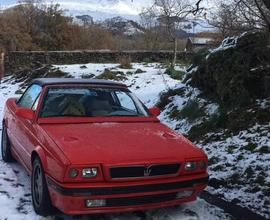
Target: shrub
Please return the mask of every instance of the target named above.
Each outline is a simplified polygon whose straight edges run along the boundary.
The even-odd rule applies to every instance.
[[[219,113],[211,116],[210,119],[207,120],[198,125],[193,126],[190,130],[188,134],[189,138],[194,141],[194,140],[198,140],[204,135],[210,132],[217,131],[217,130],[222,128],[226,128],[228,123],[228,116],[225,110],[220,109]]]
[[[93,74],[84,74],[80,77],[83,79],[89,79],[95,77],[95,75]]]
[[[198,118],[199,118],[205,115],[205,113],[202,108],[200,108],[198,101],[194,100],[190,100],[181,111],[180,113],[182,118],[187,118],[187,120],[191,122]]]
[[[119,71],[115,72],[110,71],[112,70],[106,69],[105,69],[103,73],[98,76],[94,77],[97,79],[102,79],[111,80],[120,81],[127,80],[127,78],[124,73]]]
[[[258,151],[261,153],[259,154],[266,154],[270,153],[270,147],[269,147],[265,145],[266,146],[262,146]]]
[[[157,104],[156,103],[157,107],[158,107],[163,110],[170,102],[170,98],[176,95],[180,95],[180,96],[184,95],[185,90],[184,88],[180,88],[178,89],[174,89],[176,90],[170,89],[166,92],[162,93],[160,96],[160,98]]]
[[[166,69],[165,74],[169,74],[167,75],[171,76],[171,78],[178,80],[182,80],[184,75],[185,75],[185,72],[177,70],[173,69],[175,68],[169,67],[170,68]]]
[[[247,151],[254,152],[254,151],[257,147],[258,146],[254,143],[247,143],[249,144],[241,148]]]
[[[120,66],[119,64],[119,68],[126,69],[132,69],[131,58],[129,57],[123,57],[119,60]]]
[[[147,71],[145,71],[141,69],[137,69],[135,72],[135,74],[145,73]]]
[[[194,65],[198,66],[198,70],[192,73],[192,78],[189,82],[191,86],[199,88],[202,91],[207,95],[217,96],[219,103],[220,103],[230,108],[244,107],[253,103],[256,99],[260,99],[269,97],[269,83],[265,81],[269,72],[269,68],[267,65],[270,61],[270,48],[268,47],[269,41],[269,33],[257,32],[250,33],[247,33],[239,37],[235,38],[235,45],[225,47],[224,42],[218,49],[214,51],[207,57],[207,51],[202,51],[194,56],[193,61]]]
[[[151,63],[151,59],[149,58],[144,58],[143,61],[144,65],[145,64]]]
[[[244,174],[245,174],[247,178],[249,178],[253,177],[255,173],[254,172],[252,168],[252,167],[249,166],[245,171]]]
[[[195,66],[197,66],[201,64],[202,60],[204,60],[207,55],[209,54],[209,50],[205,48],[198,51],[198,52],[193,55],[192,60],[192,64]]]

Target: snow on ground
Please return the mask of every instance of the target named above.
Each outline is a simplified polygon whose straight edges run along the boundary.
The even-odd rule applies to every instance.
[[[43,218],[36,215],[31,204],[30,178],[19,163],[5,164],[1,158],[0,163],[0,220],[8,219],[12,220],[37,219],[89,219],[89,217],[71,217],[60,215],[56,218],[52,217]],[[93,219],[112,220],[141,220],[145,219],[158,220],[210,220],[229,219],[231,218],[220,209],[210,204],[199,198],[197,201],[177,207],[171,208],[147,211],[143,217],[137,213],[128,213],[108,215]],[[155,105],[159,97],[159,93],[179,83],[179,81],[171,79],[168,75],[162,75],[165,69],[157,63],[144,65],[142,64],[133,64],[133,69],[129,70],[120,70],[124,72],[134,72],[138,69],[145,71],[144,73],[132,74],[127,74],[127,80],[123,82],[128,84],[133,92],[150,108]],[[119,70],[117,64],[87,64],[81,69],[82,65],[76,65],[54,66],[61,70],[69,73],[75,77],[80,77],[86,74],[91,74],[98,75],[102,73],[105,68]],[[19,88],[19,84],[12,84],[13,80],[7,76],[0,85],[0,120],[2,120],[5,101],[11,97],[18,96],[14,94]]]
[[[217,179],[226,181],[229,186],[217,188],[208,188],[211,193],[223,195],[228,201],[237,200],[239,204],[248,208],[269,218],[270,216],[270,209],[269,198],[266,198],[269,193],[270,175],[270,171],[269,167],[270,161],[270,153],[264,153],[262,149],[270,148],[270,123],[267,125],[256,125],[246,130],[240,132],[236,135],[206,144],[202,143],[198,143],[207,153],[210,158],[215,161],[213,165],[209,167],[209,174]],[[209,133],[208,135],[213,137],[220,134]],[[243,179],[247,181],[243,184]]]
[[[109,69],[112,71],[120,71],[126,74],[128,79],[124,83],[128,85],[133,92],[149,107],[153,107],[157,103],[159,99],[159,94],[164,91],[175,86],[179,81],[173,79],[164,73],[166,69],[161,65],[157,63],[143,64],[137,63],[133,63],[133,69],[118,69],[119,64],[102,64],[68,65],[54,65],[54,67],[75,77],[79,78],[83,76],[92,74],[96,76],[101,74],[105,69]],[[135,73],[137,69],[145,71],[144,73]]]
[[[211,178],[215,180],[215,188],[209,186],[207,190],[213,194],[219,195],[228,201],[232,201],[255,212],[268,218],[270,217],[270,204],[269,200],[270,178],[270,170],[269,166],[270,162],[270,123],[266,124],[257,124],[245,130],[240,131],[238,134],[228,134],[228,130],[206,134],[196,145],[201,148],[207,153],[209,160],[209,173]],[[160,117],[163,122],[168,126],[183,134],[187,135],[192,127],[200,124],[208,120],[213,116],[219,114],[219,106],[214,103],[210,103],[199,97],[200,93],[198,90],[182,84],[177,84],[176,88],[182,88],[181,94],[170,97],[170,102],[165,108]],[[205,111],[198,119],[190,120],[182,116],[182,111],[192,99]],[[270,100],[257,100],[257,107],[264,109],[269,108],[270,104]]]

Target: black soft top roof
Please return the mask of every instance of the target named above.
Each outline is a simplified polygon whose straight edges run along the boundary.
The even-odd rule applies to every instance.
[[[32,81],[32,84],[37,84],[41,86],[51,85],[70,84],[80,84],[101,85],[115,86],[128,87],[124,84],[107,80],[94,79],[89,79],[71,78],[37,78]]]

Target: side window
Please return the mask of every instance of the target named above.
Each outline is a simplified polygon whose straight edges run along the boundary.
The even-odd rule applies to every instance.
[[[37,99],[36,99],[32,107],[32,110],[35,111],[37,110],[38,105],[40,97],[40,93]]]
[[[129,110],[130,110],[137,113],[137,109],[132,99],[128,94],[124,92],[119,91],[114,93],[116,94],[116,95],[119,101],[121,106],[126,109]]]
[[[28,88],[19,101],[18,104],[21,107],[31,109],[33,107],[41,92],[42,88],[38,85],[33,84],[33,85]]]

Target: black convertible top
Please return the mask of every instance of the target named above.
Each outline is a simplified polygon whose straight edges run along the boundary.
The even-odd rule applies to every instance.
[[[82,84],[101,85],[106,85],[113,86],[128,87],[124,84],[107,80],[93,79],[88,79],[70,78],[37,78],[32,81],[32,84],[37,84],[41,86],[51,85],[68,84]]]

